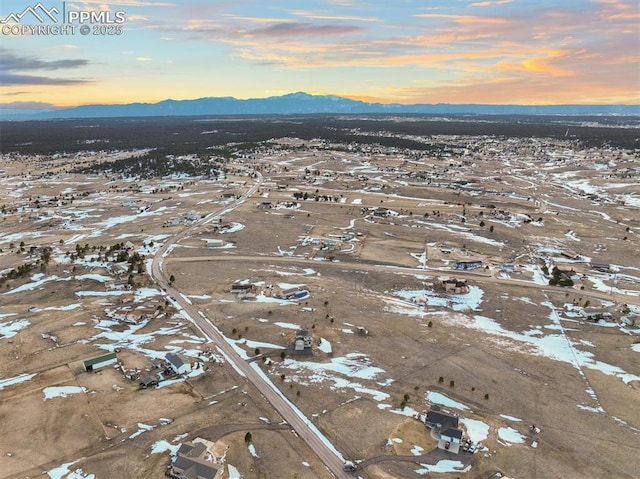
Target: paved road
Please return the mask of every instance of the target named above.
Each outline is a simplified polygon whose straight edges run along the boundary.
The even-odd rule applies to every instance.
[[[342,456],[324,436],[279,390],[261,371],[258,365],[249,363],[229,344],[219,330],[196,307],[185,300],[178,289],[168,284],[163,268],[164,258],[175,244],[190,234],[193,229],[216,219],[232,211],[255,193],[261,184],[262,176],[258,174],[258,180],[244,195],[225,207],[208,215],[172,238],[168,239],[154,256],[151,269],[151,276],[163,287],[174,303],[182,309],[184,313],[216,346],[230,364],[262,393],[265,398],[296,433],[320,459],[334,476],[341,479],[351,477],[343,469],[344,460]]]

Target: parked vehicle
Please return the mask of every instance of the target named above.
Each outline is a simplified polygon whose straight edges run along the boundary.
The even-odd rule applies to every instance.
[[[347,472],[351,472],[356,470],[356,465],[352,462],[347,460],[343,466],[343,470]]]

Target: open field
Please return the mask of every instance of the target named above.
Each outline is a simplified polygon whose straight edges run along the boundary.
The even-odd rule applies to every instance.
[[[179,443],[199,437],[216,442],[224,478],[326,478],[335,476],[317,450],[285,421],[267,395],[234,362],[248,362],[337,450],[339,458],[360,464],[353,478],[448,477],[489,478],[496,472],[515,478],[638,477],[640,429],[640,239],[640,159],[625,128],[576,129],[578,137],[564,137],[565,125],[535,129],[527,137],[523,126],[496,135],[427,123],[403,121],[352,121],[341,118],[282,125],[262,118],[265,129],[221,121],[213,126],[186,119],[160,125],[193,142],[143,139],[118,130],[115,119],[101,128],[70,130],[56,142],[33,133],[33,142],[21,148],[33,132],[10,126],[0,161],[0,409],[0,477],[162,477]],[[421,419],[433,404],[459,417],[464,436],[479,445],[475,454],[445,452]],[[118,364],[87,372],[82,361],[115,351]],[[215,326],[235,352],[233,358],[203,333],[202,321]],[[94,135],[118,146],[89,151]],[[185,370],[170,364],[167,353],[179,354]],[[153,269],[153,258],[160,261],[160,277]],[[146,388],[139,386],[148,377],[155,381]],[[200,134],[218,128],[221,135]]]

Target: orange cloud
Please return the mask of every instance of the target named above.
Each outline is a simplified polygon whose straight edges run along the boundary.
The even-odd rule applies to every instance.
[[[637,93],[630,89],[620,89],[619,87],[587,82],[577,82],[573,79],[561,82],[543,77],[522,79],[507,77],[474,82],[465,80],[442,83],[438,86],[418,87],[409,86],[380,89],[372,95],[349,95],[349,97],[364,97],[371,101],[407,103],[441,103],[464,104],[472,103],[495,104],[528,104],[532,105],[563,104],[637,104]]]
[[[509,20],[501,17],[492,17],[468,15],[440,14],[427,13],[423,14],[415,14],[414,17],[421,18],[448,19],[452,20],[456,23],[463,24],[472,24],[476,25],[481,24],[504,24],[509,23]]]

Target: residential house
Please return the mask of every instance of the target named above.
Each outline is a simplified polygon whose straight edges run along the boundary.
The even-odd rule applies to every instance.
[[[597,322],[602,319],[603,320],[608,320],[608,321],[612,320],[613,316],[611,312],[605,309],[599,308],[583,308],[582,315],[585,319],[590,321]]]
[[[221,194],[221,198],[226,199],[235,199],[239,197],[240,195],[237,190],[228,190],[230,191],[225,191]]]
[[[516,265],[508,263],[506,263],[501,265],[501,271],[505,273],[514,273],[518,270],[517,269]]]
[[[482,267],[482,261],[478,260],[474,261],[458,261],[453,264],[453,268],[459,270],[468,270],[480,268]]]
[[[231,293],[234,294],[246,294],[251,293],[255,291],[255,287],[253,284],[245,283],[234,283],[231,287]]]
[[[189,361],[184,359],[181,355],[174,353],[167,353],[165,357],[167,362],[170,366],[173,371],[177,374],[183,374],[188,372],[192,369]]]
[[[296,332],[294,343],[294,351],[299,352],[311,352],[313,342],[313,338],[309,331],[304,329],[301,329]]]
[[[207,459],[214,457],[208,452],[206,444],[199,442],[194,443],[188,442],[181,444],[176,457],[168,469],[166,474],[177,479],[219,479],[223,475],[224,468],[214,462]]]
[[[281,290],[279,297],[282,299],[287,299],[287,300],[291,299],[298,298],[305,296],[301,292],[303,291],[307,293],[306,290],[303,290],[299,287],[290,287],[292,288],[288,288]]]
[[[436,435],[439,435],[438,448],[458,454],[462,440],[463,432],[459,427],[459,417],[440,410],[439,406],[432,406],[426,415],[424,421],[426,426],[435,430]]]
[[[437,406],[432,406],[425,417],[424,421],[426,426],[430,428],[448,429],[449,428],[458,428],[459,422],[458,416],[453,415],[440,410]]]
[[[462,281],[454,279],[450,279],[442,281],[442,286],[447,293],[464,294],[468,293],[469,289],[466,281]]]
[[[382,207],[378,207],[374,209],[373,210],[371,214],[375,217],[385,218],[389,216],[391,214],[389,209]]]

